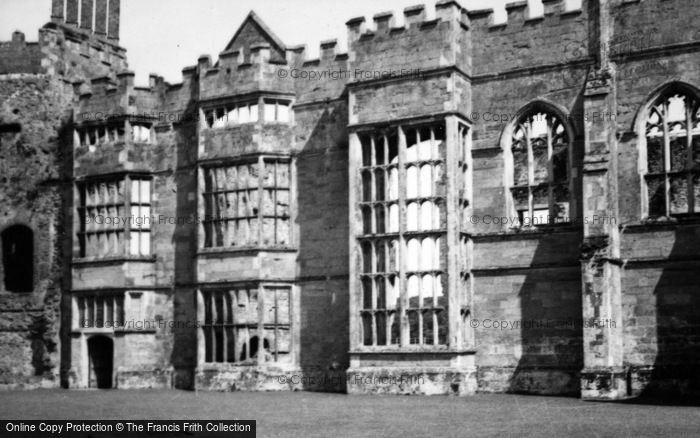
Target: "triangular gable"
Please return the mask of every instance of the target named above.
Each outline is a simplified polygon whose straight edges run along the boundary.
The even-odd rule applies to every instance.
[[[224,51],[241,50],[247,55],[249,52],[250,47],[260,44],[267,44],[271,47],[272,59],[284,60],[286,57],[286,46],[267,26],[254,11],[251,11],[242,24],[238,29],[226,47]]]

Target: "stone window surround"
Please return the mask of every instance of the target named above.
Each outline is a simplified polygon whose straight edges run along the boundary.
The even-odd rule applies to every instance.
[[[235,366],[240,367],[255,367],[269,363],[274,365],[285,363],[291,365],[296,361],[297,330],[294,321],[298,319],[295,315],[299,292],[297,286],[290,282],[259,281],[250,283],[244,283],[228,286],[207,286],[198,290],[196,294],[198,330],[197,362],[199,367]],[[264,341],[269,339],[259,334],[272,327],[274,331],[274,340],[269,344],[270,353],[242,360],[234,353],[241,353],[241,346],[236,346],[233,355],[228,349],[230,335],[234,341],[239,335],[237,330],[243,329],[248,336],[248,329],[252,329],[258,339],[258,352],[264,351],[265,347]],[[264,314],[265,308],[266,291],[288,289],[288,314],[286,322],[279,323],[279,316],[275,314],[274,323],[267,321]],[[232,293],[256,291],[257,321],[253,324],[237,321],[234,317],[233,304],[238,302],[238,293],[235,298]],[[289,338],[287,351],[279,351],[276,343],[279,335],[278,330],[287,330]],[[221,329],[223,351],[218,361],[215,340],[213,334],[217,327]],[[223,316],[215,322],[217,307],[214,300],[216,296],[222,297]],[[246,350],[250,354],[250,338],[246,337],[245,342]],[[206,331],[210,331],[212,335],[209,339],[210,345],[207,344]],[[211,306],[206,305],[206,299],[211,299]],[[206,360],[209,355],[213,360]],[[277,306],[272,307],[278,312]],[[207,313],[208,308],[212,313]],[[211,346],[212,350],[207,349]]]
[[[88,146],[90,152],[96,152],[96,146],[114,143],[123,143],[156,144],[156,136],[155,125],[152,120],[131,120],[127,117],[122,120],[119,118],[107,120],[103,123],[93,123],[78,125],[74,128],[73,141],[75,148]],[[137,128],[148,129],[148,139],[144,141],[145,137],[140,133],[141,137],[137,137]]]
[[[157,332],[159,323],[154,315],[147,314],[146,310],[152,307],[153,294],[148,291],[140,290],[112,290],[98,291],[72,291],[71,296],[71,329],[72,333],[95,334],[132,333],[151,334]],[[103,324],[97,324],[97,316],[96,307],[100,299],[102,301],[103,309]],[[89,303],[93,305],[93,318],[88,319],[89,313],[87,307],[81,308],[81,304],[86,307]],[[107,310],[111,300],[112,318],[107,320]]]
[[[277,124],[288,125],[293,123],[294,119],[294,112],[293,110],[294,100],[292,96],[266,93],[254,93],[253,95],[245,96],[238,96],[234,98],[224,99],[220,99],[210,102],[205,102],[200,109],[200,129],[212,129],[216,130],[251,124],[261,123],[266,124]],[[266,115],[266,105],[273,103],[277,106],[282,105],[288,107],[288,115],[287,120],[278,120],[277,116],[279,113],[277,108],[275,112],[276,116],[275,120],[267,120]],[[250,115],[248,119],[244,122],[240,122],[237,118],[230,117],[231,112],[242,107],[247,107],[250,111],[253,107],[255,116]],[[217,127],[217,119],[219,124]]]
[[[199,240],[199,252],[202,254],[236,252],[265,251],[295,251],[297,246],[294,219],[296,215],[296,163],[294,157],[290,155],[268,154],[252,154],[231,159],[219,160],[202,164],[200,174],[200,182],[202,201],[201,213],[203,217]],[[208,214],[204,199],[208,194],[205,182],[206,172],[212,169],[237,167],[246,164],[258,164],[258,175],[257,186],[254,190],[257,194],[257,207],[258,237],[256,244],[237,246],[226,245],[218,246],[214,244],[207,246],[206,227],[214,221],[207,218]],[[266,245],[262,243],[264,230],[261,225],[265,216],[263,206],[265,188],[272,188],[264,184],[264,173],[259,169],[264,169],[264,163],[272,162],[288,164],[288,187],[277,187],[276,182],[274,191],[283,190],[288,192],[288,215],[282,218],[288,221],[287,243],[283,245]],[[229,219],[238,220],[234,218],[226,218],[227,222]],[[275,220],[279,219],[275,213]]]
[[[689,212],[683,213],[672,213],[670,205],[669,173],[674,173],[670,171],[670,159],[669,141],[665,134],[663,156],[664,168],[663,172],[665,183],[665,214],[658,216],[653,216],[650,211],[647,179],[648,175],[647,127],[651,112],[654,108],[675,95],[684,95],[694,99],[695,103],[700,102],[700,90],[687,83],[678,81],[671,81],[660,86],[646,98],[646,103],[640,108],[635,118],[634,127],[637,135],[639,152],[638,169],[640,177],[640,216],[643,221],[666,221],[693,217],[697,217],[698,213]],[[689,211],[695,200],[692,196],[687,196]],[[692,182],[692,171],[687,168],[681,172],[687,173],[690,179],[689,183]],[[686,188],[688,194],[693,185],[689,184]],[[692,142],[689,147],[692,149]],[[665,125],[663,119],[661,123]],[[697,206],[693,209],[698,210]]]
[[[439,353],[452,354],[473,351],[473,334],[470,329],[462,327],[471,317],[470,305],[471,287],[470,263],[464,256],[468,249],[470,238],[463,225],[465,214],[469,214],[471,207],[466,197],[471,196],[471,150],[471,125],[467,119],[456,113],[446,113],[420,118],[410,118],[390,122],[359,124],[350,127],[350,154],[351,250],[352,257],[350,282],[351,288],[350,323],[351,331],[350,354],[383,354],[387,353],[406,354]],[[442,345],[410,344],[410,333],[400,334],[400,344],[380,345],[365,345],[362,330],[363,295],[361,291],[361,276],[363,268],[360,244],[365,230],[362,225],[362,143],[359,137],[363,134],[374,135],[379,132],[395,132],[399,140],[400,150],[406,150],[406,130],[444,123],[446,138],[444,150],[440,154],[445,165],[446,199],[446,220],[449,225],[446,232],[447,263],[444,268],[447,282],[444,288],[447,306],[448,324],[447,343]],[[405,312],[406,305],[401,305],[396,311]],[[401,286],[399,290],[402,297],[407,292]],[[401,331],[407,331],[406,324],[402,324]],[[449,174],[457,184],[450,183]],[[402,192],[403,204],[406,198]],[[467,250],[460,249],[462,244]]]
[[[506,217],[520,217],[513,194],[514,182],[514,161],[511,147],[514,134],[521,121],[531,116],[541,113],[555,116],[563,126],[568,140],[567,146],[567,173],[569,196],[569,219],[577,218],[578,210],[575,193],[575,184],[576,171],[573,158],[576,144],[576,137],[567,111],[557,105],[547,101],[535,100],[522,107],[516,114],[512,122],[507,125],[501,134],[500,145],[504,155],[504,174],[506,201]],[[559,225],[568,225],[570,221],[558,223],[538,224],[534,223],[519,225],[516,228],[529,229]],[[553,199],[550,192],[549,201],[550,217],[552,217]],[[551,165],[548,174],[548,184],[551,185]],[[528,166],[531,165],[532,156],[529,152]],[[549,153],[551,156],[551,148],[548,144]]]
[[[121,206],[124,213],[120,215],[126,219],[131,218],[132,207],[131,194],[132,186],[131,182],[135,180],[143,180],[150,181],[150,197],[149,204],[151,217],[155,214],[152,208],[154,188],[152,174],[138,172],[123,172],[114,174],[88,177],[76,181],[74,187],[77,212],[76,217],[76,229],[78,248],[78,252],[74,254],[73,263],[103,262],[108,263],[131,260],[153,261],[152,249],[153,245],[151,241],[148,254],[132,254],[130,246],[131,230],[139,225],[131,224],[131,220],[125,220],[125,224],[119,230],[125,234],[119,247],[124,251],[101,256],[86,256],[87,247],[83,237],[89,234],[86,230],[85,207],[81,199],[83,198],[82,191],[86,185],[104,182],[106,183],[124,181],[124,191],[122,195],[123,202],[116,207]],[[143,202],[137,203],[140,207]]]

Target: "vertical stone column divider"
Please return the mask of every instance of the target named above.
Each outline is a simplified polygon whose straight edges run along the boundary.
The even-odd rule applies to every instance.
[[[262,282],[259,282],[257,287],[258,289],[258,330],[257,363],[258,367],[265,364],[265,353],[264,344],[265,334],[264,330],[265,308],[265,288]],[[248,353],[252,355],[250,349]]]
[[[196,366],[199,368],[205,363],[205,351],[206,347],[205,342],[205,338],[202,327],[204,326],[205,320],[205,306],[203,292],[199,289],[195,289],[196,299],[196,316],[199,323],[197,330]]]
[[[362,148],[359,136],[355,131],[349,134],[349,201],[350,216],[349,221],[349,289],[350,293],[349,318],[350,350],[355,352],[362,345],[360,333],[361,324],[360,313],[361,306],[360,302],[361,296],[358,292],[360,283],[358,278],[361,265],[361,253],[357,238],[362,227],[362,217],[358,202],[360,198],[361,180],[359,172],[362,156]],[[356,368],[359,364],[351,364],[351,368]]]
[[[448,346],[452,349],[461,346],[460,319],[460,284],[459,253],[460,248],[459,225],[459,189],[457,183],[461,178],[459,178],[459,165],[460,157],[458,153],[459,145],[459,126],[456,116],[448,116],[445,121],[446,125],[445,158],[446,196],[446,215],[447,225],[446,229],[447,269],[448,288],[447,292],[448,304]]]
[[[623,367],[623,336],[620,246],[618,222],[617,147],[615,118],[606,116],[616,114],[615,69],[608,61],[607,47],[612,29],[608,0],[600,0],[599,7],[600,32],[599,37],[599,65],[589,74],[584,95],[584,141],[582,218],[584,223],[581,257],[583,295],[582,300],[584,367],[581,373],[581,395],[583,399],[621,399],[627,395],[626,373]]]
[[[399,279],[399,313],[400,335],[400,347],[404,348],[410,344],[410,329],[407,309],[409,303],[407,289],[407,242],[405,236],[407,225],[407,206],[406,202],[407,194],[407,172],[406,165],[407,143],[405,129],[401,126],[397,127],[398,133],[398,175],[399,185],[398,189],[399,205]]]
[[[623,368],[621,289],[621,277],[620,245],[618,225],[617,155],[614,120],[601,120],[593,114],[608,114],[615,109],[615,100],[612,91],[610,72],[606,70],[590,75],[584,99],[584,112],[592,116],[585,123],[585,154],[583,166],[583,204],[584,232],[581,259],[582,266],[584,367],[581,377],[582,399],[620,399],[627,395],[626,374]]]

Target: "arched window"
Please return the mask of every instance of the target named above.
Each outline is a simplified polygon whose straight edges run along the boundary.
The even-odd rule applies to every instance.
[[[22,225],[17,225],[9,227],[1,233],[2,244],[2,254],[4,278],[4,285],[6,290],[12,292],[32,292],[33,288],[33,280],[34,262],[33,233],[31,229]]]
[[[521,226],[554,224],[571,222],[571,199],[571,134],[563,120],[552,112],[541,109],[535,109],[524,114],[511,130],[509,152],[512,165],[507,166],[513,207]]]
[[[647,216],[652,217],[663,217],[680,214],[700,213],[700,99],[693,93],[677,85],[660,94],[647,109],[644,135],[646,142],[646,153],[642,162],[642,171],[646,192]]]

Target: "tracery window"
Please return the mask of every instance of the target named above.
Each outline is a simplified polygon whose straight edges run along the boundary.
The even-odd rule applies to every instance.
[[[571,222],[571,170],[570,157],[572,140],[564,122],[551,112],[536,110],[523,115],[515,126],[510,141],[510,152],[512,159],[512,177],[510,190],[514,209],[517,214],[521,226],[541,225]]]
[[[661,95],[652,105],[647,114],[645,131],[646,143],[646,161],[642,164],[648,205],[648,217],[659,217],[700,212],[700,100],[692,94],[678,90],[673,90]]]

